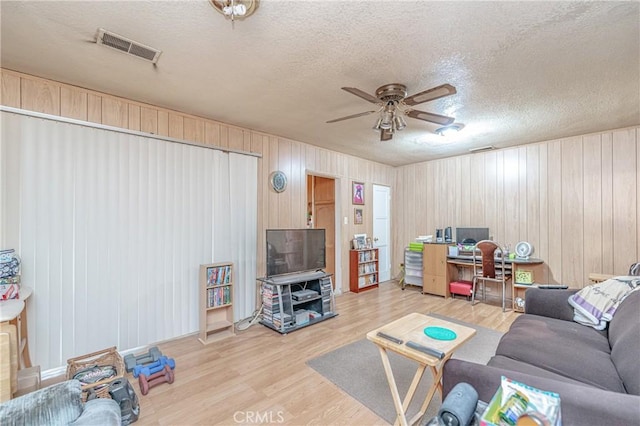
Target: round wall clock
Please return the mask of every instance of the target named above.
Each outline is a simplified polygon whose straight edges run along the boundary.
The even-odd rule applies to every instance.
[[[287,182],[287,178],[284,172],[280,171],[273,171],[270,176],[270,183],[275,192],[279,193],[283,192],[286,188]]]
[[[533,248],[530,243],[523,241],[516,244],[515,249],[516,256],[519,258],[527,259],[532,254],[533,250]]]

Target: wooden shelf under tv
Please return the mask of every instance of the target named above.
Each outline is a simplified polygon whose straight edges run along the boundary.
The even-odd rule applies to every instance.
[[[263,308],[261,324],[283,334],[317,323],[336,316],[331,275],[320,271],[310,273],[289,274],[279,277],[259,278],[261,285],[262,306]],[[294,300],[296,290],[313,290],[318,294],[302,300]]]

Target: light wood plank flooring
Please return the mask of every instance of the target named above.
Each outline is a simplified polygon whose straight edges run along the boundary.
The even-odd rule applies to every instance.
[[[146,397],[140,394],[136,378],[129,377],[140,399],[142,413],[137,425],[190,425],[194,424],[223,425],[247,424],[328,425],[384,425],[385,421],[306,365],[307,360],[364,337],[367,332],[411,312],[436,313],[505,332],[518,314],[510,311],[503,313],[498,302],[494,304],[477,303],[473,306],[463,298],[451,299],[421,294],[417,287],[409,286],[404,290],[391,280],[376,289],[357,294],[349,293],[336,297],[338,316],[318,324],[284,335],[257,324],[231,338],[203,347],[195,335],[160,344],[160,351],[176,360],[175,381],[172,385],[163,384],[151,389]]]

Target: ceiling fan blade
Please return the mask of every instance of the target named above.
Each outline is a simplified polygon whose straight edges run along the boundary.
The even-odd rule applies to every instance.
[[[414,110],[409,110],[404,113],[413,118],[433,123],[439,124],[444,126],[450,124],[454,122],[454,118],[450,117],[422,111]]]
[[[346,91],[363,99],[372,103],[380,103],[380,100],[377,98],[359,89],[350,87],[342,87],[342,89]]]
[[[393,133],[387,130],[383,129],[381,129],[380,134],[380,141],[387,141],[392,139],[393,135]]]
[[[326,122],[327,123],[332,123],[345,120],[359,117],[371,114],[376,112],[378,111],[368,111],[366,112],[360,113],[331,120]]]
[[[449,84],[443,84],[443,85],[435,87],[419,93],[415,94],[404,99],[404,103],[409,106],[415,105],[444,97],[457,93],[455,87]]]

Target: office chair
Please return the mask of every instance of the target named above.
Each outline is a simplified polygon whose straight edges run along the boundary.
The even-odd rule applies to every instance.
[[[471,304],[475,303],[476,284],[480,281],[482,282],[482,292],[483,300],[485,300],[485,293],[486,281],[496,282],[502,285],[502,310],[505,311],[505,305],[506,283],[512,278],[510,272],[505,267],[505,260],[502,248],[494,242],[490,240],[482,240],[475,245],[473,253],[473,267],[472,294]],[[500,262],[498,268],[496,268],[496,260]]]

